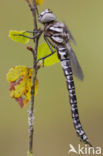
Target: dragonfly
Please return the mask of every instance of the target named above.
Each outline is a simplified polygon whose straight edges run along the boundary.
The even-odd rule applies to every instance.
[[[75,86],[73,78],[73,74],[78,78],[81,80],[83,80],[84,76],[83,72],[81,68],[75,53],[74,52],[72,48],[70,42],[73,41],[71,42],[75,43],[75,41],[70,31],[64,23],[57,21],[56,17],[50,9],[45,9],[44,11],[40,13],[38,17],[38,21],[43,25],[43,29],[39,29],[37,32],[33,32],[36,34],[33,37],[33,39],[42,34],[51,51],[52,52],[48,55],[44,57],[39,59],[38,62],[41,60],[45,60],[48,57],[54,54],[53,48],[56,50],[58,58],[59,58],[64,74],[66,81],[69,98],[69,100],[71,108],[71,112],[74,126],[75,130],[81,141],[82,141],[92,147],[92,146],[85,132],[82,127],[82,124],[81,124],[78,110],[76,93],[75,90]]]

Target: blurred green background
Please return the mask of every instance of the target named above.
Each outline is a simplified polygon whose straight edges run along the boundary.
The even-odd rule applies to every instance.
[[[75,78],[76,92],[77,94],[79,111],[82,124],[89,138],[94,146],[101,146],[102,148],[103,142],[103,74],[103,0],[96,1],[92,0],[45,0],[44,4],[39,7],[39,12],[49,7],[55,13],[59,20],[64,21],[70,29],[77,43],[77,47],[73,47],[77,55],[84,72],[85,78],[83,82],[81,82]],[[32,55],[26,50],[25,45],[18,43],[12,42],[8,37],[8,32],[10,29],[23,30],[32,30],[33,24],[31,13],[25,1],[26,0],[11,0],[9,1],[0,1],[0,50],[0,94],[0,156],[25,156],[28,148],[28,127],[27,112],[29,105],[25,106],[22,110],[19,106],[14,100],[10,98],[9,93],[9,85],[6,79],[6,74],[11,67],[18,65],[32,66]],[[65,80],[60,64],[56,64],[56,65],[49,67],[44,68],[39,71],[39,91],[36,97],[35,106],[35,126],[34,149],[34,155],[39,156],[68,156],[69,144],[75,145],[75,149],[80,142],[75,133],[74,128],[72,123],[70,107],[68,100],[68,95],[66,87]]]

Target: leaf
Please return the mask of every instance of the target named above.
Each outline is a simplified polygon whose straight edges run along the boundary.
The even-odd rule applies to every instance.
[[[48,55],[51,53],[49,46],[48,47],[47,43],[43,43],[39,45],[38,50],[37,59],[39,59]],[[52,48],[55,53],[52,55],[48,57],[44,60],[44,66],[48,66],[58,63],[59,61],[56,50],[52,47]]]
[[[36,4],[39,5],[40,5],[45,1],[43,0],[36,0]],[[33,0],[30,1],[33,2]]]
[[[41,5],[42,4],[44,0],[36,0],[36,4],[39,5]]]
[[[30,39],[26,37],[22,36],[19,35],[22,35],[29,36],[29,33],[24,31],[22,31],[10,30],[9,32],[9,36],[13,41],[23,43],[25,44],[29,42]]]
[[[16,100],[19,104],[22,107],[30,101],[31,94],[31,90],[32,76],[32,68],[27,67],[19,65],[20,66],[16,66],[10,69],[7,75],[7,80],[9,81],[10,85],[9,89],[10,91],[10,96],[15,99],[16,99]],[[35,96],[37,93],[38,87],[39,81],[38,83],[38,79],[36,79],[35,90]]]

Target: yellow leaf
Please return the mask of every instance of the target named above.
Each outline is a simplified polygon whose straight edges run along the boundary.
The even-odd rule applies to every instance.
[[[40,5],[45,1],[43,0],[36,0],[36,4],[39,5]],[[33,2],[33,0],[30,1]]]
[[[7,75],[7,80],[9,81],[10,85],[10,94],[12,98],[16,99],[16,100],[22,108],[29,100],[30,102],[31,92],[32,76],[32,68],[27,67],[19,65],[20,66],[16,66],[10,69]],[[35,95],[37,94],[38,86],[38,79],[36,79],[35,88]]]
[[[30,39],[26,37],[24,37],[27,36],[30,36],[28,35],[30,34],[25,31],[21,31],[11,30],[9,32],[9,36],[13,41],[23,43],[25,44],[29,42]],[[21,36],[24,35],[26,35],[24,36]]]
[[[42,4],[44,0],[36,0],[36,4],[39,5],[41,5]]]
[[[51,55],[51,51],[48,45],[46,44],[48,43],[44,43],[40,44],[38,48],[37,59],[39,59],[49,55],[50,53]],[[52,47],[52,49],[55,53],[45,59],[44,60],[44,66],[48,66],[58,63],[59,61],[56,50]]]
[[[18,65],[20,66],[16,66],[10,69],[7,75],[7,80],[11,82],[12,81],[17,81],[15,80],[19,79],[20,76],[24,76],[28,71],[28,68],[24,66]]]
[[[21,81],[18,85],[15,85],[15,90],[13,90],[14,92],[13,97],[18,98],[22,96],[24,94],[26,85],[25,82],[25,80]]]
[[[57,56],[57,53],[55,53],[49,57],[47,57],[44,61],[44,66],[50,66],[55,64],[59,62],[59,60]]]

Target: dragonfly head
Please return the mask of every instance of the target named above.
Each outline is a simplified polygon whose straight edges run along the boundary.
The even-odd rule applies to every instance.
[[[56,16],[52,13],[53,12],[48,9],[45,10],[39,14],[38,20],[43,24],[51,22],[56,20]]]

